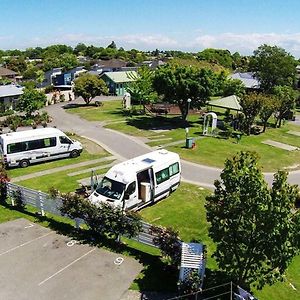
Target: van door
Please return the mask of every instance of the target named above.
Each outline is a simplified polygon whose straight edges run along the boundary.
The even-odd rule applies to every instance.
[[[66,136],[59,136],[59,146],[58,151],[60,155],[60,156],[64,157],[65,156],[69,156],[70,154],[70,150],[72,143],[72,141]]]
[[[155,183],[156,181],[155,190],[155,199],[159,199],[163,197],[170,192],[170,176],[169,167],[166,168],[161,170],[155,173]]]

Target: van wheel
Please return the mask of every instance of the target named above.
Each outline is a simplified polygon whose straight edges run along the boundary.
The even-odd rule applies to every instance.
[[[25,159],[23,161],[22,159],[19,163],[19,165],[21,168],[25,168],[28,167],[30,163],[29,160]]]
[[[73,150],[72,152],[71,150],[70,157],[73,158],[78,157],[79,156],[79,152],[77,150]]]

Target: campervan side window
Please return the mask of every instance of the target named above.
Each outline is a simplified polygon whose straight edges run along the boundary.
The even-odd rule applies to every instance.
[[[60,136],[59,139],[60,139],[60,143],[63,144],[72,144],[72,141],[68,138],[65,136]]]
[[[159,184],[169,179],[170,177],[169,171],[169,167],[167,168],[155,173],[156,179],[157,184]]]
[[[170,165],[169,169],[170,177],[179,173],[179,163],[177,162],[175,163],[171,165]]]
[[[9,144],[7,146],[7,153],[10,154],[16,153],[24,151],[28,151],[33,150],[45,148],[52,147],[56,146],[56,137],[52,137],[48,138],[34,140],[21,142]]]

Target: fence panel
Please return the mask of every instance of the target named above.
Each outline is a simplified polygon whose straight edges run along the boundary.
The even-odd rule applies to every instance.
[[[23,203],[30,205],[39,209],[43,215],[45,211],[56,215],[61,216],[60,208],[62,205],[62,198],[57,198],[53,199],[46,193],[21,186],[8,182],[7,185],[8,196],[13,197],[14,192],[20,191],[22,197]],[[150,234],[149,231],[152,225],[142,221],[142,228],[140,232],[137,237],[132,238],[132,239],[147,245],[151,246],[156,247],[153,242],[154,235]],[[81,223],[84,223],[83,220],[80,220]]]

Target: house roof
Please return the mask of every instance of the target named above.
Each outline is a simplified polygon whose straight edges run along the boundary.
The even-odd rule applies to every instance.
[[[239,102],[240,101],[239,97],[235,96],[236,95],[233,95],[226,97],[215,100],[210,101],[209,100],[208,105],[218,107],[235,110],[240,111],[242,110],[242,108]]]
[[[106,72],[101,75],[101,77],[106,76],[111,80],[116,83],[133,82],[137,76],[137,72],[133,71],[121,71],[119,72]]]
[[[233,79],[239,79],[244,84],[246,88],[258,89],[260,85],[259,81],[255,78],[253,73],[251,72],[247,72],[243,73],[235,73],[230,75],[229,77]]]
[[[125,67],[127,63],[127,62],[124,61],[119,59],[111,59],[109,60],[101,60],[97,61],[97,64],[99,68],[118,68]]]
[[[16,96],[24,94],[23,93],[23,88],[15,85],[4,85],[0,86],[0,97]]]
[[[16,72],[6,68],[0,66],[0,76],[13,76],[18,74]]]

